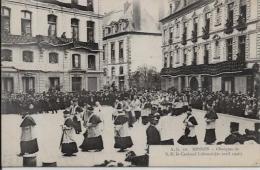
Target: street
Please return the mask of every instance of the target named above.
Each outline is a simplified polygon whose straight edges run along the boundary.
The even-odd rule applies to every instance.
[[[38,138],[39,150],[37,154],[37,166],[42,166],[42,162],[57,162],[57,166],[92,166],[96,164],[100,164],[104,162],[104,160],[115,160],[118,162],[124,162],[126,152],[117,152],[117,150],[113,148],[114,142],[114,134],[112,121],[111,116],[112,118],[113,107],[103,107],[102,114],[104,121],[103,142],[104,140],[104,150],[100,152],[84,152],[78,151],[77,156],[69,157],[64,157],[60,151],[59,147],[61,135],[61,126],[63,123],[63,114],[61,110],[56,114],[40,114],[32,115],[37,124],[36,129],[36,133]],[[7,115],[1,115],[2,125],[2,166],[22,166],[22,162],[23,158],[16,155],[20,152],[20,147],[19,145],[21,131],[19,126],[22,120],[21,116],[12,114]],[[229,133],[229,126],[231,121],[235,121],[240,123],[240,133],[244,134],[245,128],[254,129],[254,122],[260,122],[260,120],[251,120],[243,118],[240,118],[228,115],[219,114],[219,118],[216,125],[216,131],[217,141],[222,141]],[[130,131],[134,146],[128,150],[134,151],[137,155],[141,155],[145,153],[146,143],[146,133],[145,135],[146,126],[142,125],[141,121],[134,124],[134,126]],[[171,122],[172,122],[169,126],[171,127],[175,145],[178,145],[177,141],[184,131],[183,120],[185,118],[185,114],[175,117],[170,116]],[[199,145],[204,145],[205,125],[204,116],[205,112],[198,110],[192,110],[198,122],[196,129]],[[76,139],[78,147],[83,142],[83,132],[79,135],[76,135]],[[84,127],[83,131],[85,131]]]

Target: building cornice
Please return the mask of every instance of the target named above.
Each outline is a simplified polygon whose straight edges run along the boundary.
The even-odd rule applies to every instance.
[[[125,31],[127,32],[122,32],[115,34],[110,35],[103,38],[103,40],[105,40],[113,38],[122,36],[127,35],[145,35],[158,36],[162,36],[162,34],[160,33],[153,33],[145,32],[131,31]]]
[[[31,1],[31,3],[20,2],[18,1],[11,0],[7,0],[6,3],[17,4],[21,5],[22,6],[30,6],[36,8],[41,8],[47,10],[51,10],[58,11],[62,13],[64,13],[64,12],[73,14],[77,15],[90,16],[96,18],[102,18],[105,16],[100,14],[99,14],[92,11],[87,11],[74,8],[70,8],[59,6],[54,4],[39,2],[32,0]],[[3,6],[6,4],[4,3],[0,4]]]
[[[182,16],[187,13],[192,11],[193,10],[198,9],[196,8],[201,8],[202,5],[206,5],[215,1],[216,0],[200,0],[195,3],[193,3],[185,7],[174,13],[173,13],[166,17],[160,20],[161,23],[165,23],[170,20],[172,20],[180,16]]]

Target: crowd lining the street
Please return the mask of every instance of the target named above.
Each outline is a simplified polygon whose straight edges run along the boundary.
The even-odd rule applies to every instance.
[[[29,111],[33,113],[47,113],[51,111],[53,114],[59,110],[63,110],[71,105],[72,98],[77,98],[79,102],[79,106],[84,106],[84,104],[94,105],[95,101],[99,101],[101,105],[113,106],[116,99],[121,98],[125,95],[129,95],[131,100],[135,94],[142,94],[141,101],[143,104],[146,99],[149,100],[156,98],[172,104],[169,108],[173,113],[174,103],[181,101],[186,104],[187,103],[193,108],[202,110],[206,110],[207,105],[208,103],[213,104],[214,109],[218,113],[230,114],[236,116],[249,118],[256,119],[260,119],[259,111],[260,109],[259,98],[254,94],[229,93],[225,92],[211,92],[205,91],[175,92],[147,91],[141,91],[133,90],[122,92],[118,91],[104,90],[106,91],[91,92],[83,90],[84,91],[73,93],[68,93],[62,92],[55,90],[50,90],[50,91],[41,93],[11,94],[2,94],[1,101],[1,114],[19,114],[23,112]]]

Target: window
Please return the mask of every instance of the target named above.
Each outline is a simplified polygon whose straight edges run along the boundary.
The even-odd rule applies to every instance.
[[[173,67],[173,52],[170,52],[170,67]]]
[[[220,7],[217,7],[216,10],[216,19],[215,17],[216,21],[215,19],[215,25],[220,25],[221,23],[221,11]]]
[[[111,76],[114,77],[115,75],[115,67],[112,67],[111,70]]]
[[[35,89],[35,78],[33,77],[22,77],[23,91],[27,93]]]
[[[93,11],[93,0],[87,0],[87,6],[89,9],[89,10]]]
[[[123,41],[120,41],[119,44],[119,62],[121,62],[121,64],[124,60],[124,52],[123,51],[124,49],[123,44],[124,46]]]
[[[164,44],[166,42],[167,36],[167,29],[164,29]]]
[[[230,3],[229,5],[228,3],[228,18],[232,26],[233,26],[233,22],[234,8],[234,3]]]
[[[103,45],[103,60],[106,60],[106,45]]]
[[[176,64],[179,64],[180,62],[180,53],[178,48],[176,51]]]
[[[197,55],[198,49],[195,45],[195,47],[193,47],[193,58],[192,65],[197,65]]]
[[[183,65],[186,65],[187,63],[187,50],[185,48],[183,51]]]
[[[226,40],[227,55],[227,60],[230,61],[233,59],[233,39],[231,38]]]
[[[92,21],[87,21],[87,41],[90,42],[94,42],[94,29],[95,23]]]
[[[173,27],[170,27],[169,32],[169,38],[172,42],[173,38]]]
[[[115,63],[115,44],[113,43],[111,43],[111,63]]]
[[[80,68],[81,66],[81,59],[79,54],[73,54],[72,57],[72,67],[75,68]]]
[[[123,66],[120,66],[119,71],[120,75],[124,74],[124,70]]]
[[[208,30],[209,32],[210,28],[210,12],[209,12],[205,14],[205,26],[206,30]]]
[[[31,17],[31,12],[27,11],[22,11],[21,27],[22,35],[31,35],[32,33],[31,27],[31,23],[32,17],[31,19],[32,15]]]
[[[48,26],[49,24],[48,31],[48,35],[51,36],[56,36],[57,34],[57,24],[56,26],[57,20],[57,16],[53,15],[48,15]]]
[[[31,51],[23,51],[23,61],[26,62],[33,62],[33,52]]]
[[[210,45],[208,44],[206,44],[204,48],[205,48],[204,51],[204,64],[209,64],[209,55]]]
[[[49,53],[49,63],[53,64],[57,64],[58,62],[58,53],[57,53],[51,52],[53,53]]]
[[[14,86],[14,82],[12,77],[1,77],[1,91],[2,93],[7,92],[13,92]]]
[[[60,85],[60,81],[59,77],[49,77],[50,87],[58,87]]]
[[[8,49],[2,49],[1,52],[1,61],[7,61],[11,62],[12,60],[12,51]]]
[[[176,38],[178,38],[180,33],[180,28],[179,24],[180,26],[179,22],[177,23],[176,24]]]
[[[245,23],[246,21],[247,16],[246,13],[247,10],[245,9],[247,8],[246,4],[241,6],[240,7],[240,15]]]
[[[88,58],[88,69],[91,70],[95,70],[96,68],[96,63],[95,56],[93,55],[89,55]]]
[[[2,7],[1,10],[1,32],[11,33],[10,32],[10,9],[5,7]]]
[[[72,20],[71,18],[71,22],[72,34],[72,38],[75,40],[79,40],[79,20],[75,18],[73,18]]]
[[[215,54],[214,59],[219,59],[220,57],[220,47],[219,42],[217,39],[215,42]]]
[[[165,53],[164,56],[164,68],[167,68],[168,65],[168,61],[166,60],[168,60],[167,55],[167,53]]]
[[[238,52],[239,50],[238,55],[238,60],[243,61],[245,60],[246,44],[246,36],[244,35],[242,36],[240,36],[239,39],[239,45]]]
[[[193,30],[196,35],[197,35],[198,27],[198,18],[197,17],[193,19]]]

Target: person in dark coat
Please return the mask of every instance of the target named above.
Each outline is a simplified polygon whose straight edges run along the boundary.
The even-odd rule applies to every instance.
[[[206,115],[204,116],[206,123],[206,131],[204,141],[207,144],[212,144],[216,141],[216,137],[215,128],[216,121],[218,118],[218,116],[211,103],[210,102],[207,106],[208,109]]]
[[[237,144],[237,143],[242,144],[244,143],[244,139],[243,134],[242,136],[239,132],[239,123],[235,122],[231,122],[230,125],[230,132],[231,134],[226,137],[224,141],[225,142],[220,142],[216,143],[219,145],[220,144],[224,144],[228,145]]]
[[[75,115],[73,117],[73,121],[75,124],[75,128],[76,134],[80,134],[82,132],[81,121],[80,121],[82,116],[81,115],[83,111],[83,109],[79,106],[77,107],[76,107],[75,111]]]
[[[198,124],[197,121],[193,115],[192,114],[192,110],[189,108],[187,112],[186,111],[187,115],[187,116],[183,122],[184,123],[186,127],[185,130],[185,134],[179,138],[179,140],[177,142],[182,145],[197,145],[198,143],[197,137],[195,131],[195,126],[199,125]]]
[[[150,124],[147,129],[146,131],[147,141],[147,145],[160,145],[161,141],[161,138],[160,133],[157,127],[155,126],[159,123],[160,115],[157,113],[153,115],[148,116],[150,117]]]
[[[36,122],[34,120],[29,114],[28,112],[24,112],[26,113],[21,113],[23,114],[22,116],[23,120],[21,124],[20,125],[22,131],[20,145],[21,151],[19,155],[18,153],[18,156],[22,156],[26,154],[33,154],[39,151],[38,144],[36,136],[35,131]]]
[[[250,140],[254,140],[256,143],[260,144],[260,123],[255,123],[255,129],[254,131],[247,129],[245,129],[245,139],[246,141]]]

